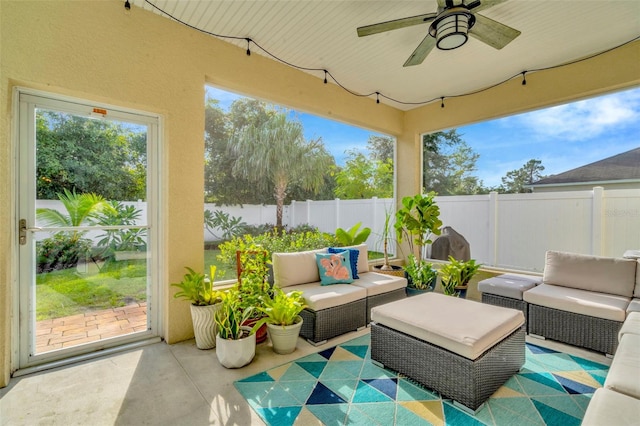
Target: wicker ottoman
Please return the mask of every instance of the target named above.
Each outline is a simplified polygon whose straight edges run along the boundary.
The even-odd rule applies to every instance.
[[[523,293],[528,290],[542,283],[542,277],[538,276],[510,273],[483,280],[478,282],[478,289],[482,294],[482,302],[498,306],[511,308],[521,310],[525,316],[525,322],[527,319],[527,304],[523,299]]]
[[[435,293],[428,293],[373,308],[371,328],[371,359],[385,367],[396,371],[439,393],[444,397],[451,399],[475,413],[486,400],[514,374],[518,372],[525,361],[525,345],[524,316],[521,311],[489,305]]]

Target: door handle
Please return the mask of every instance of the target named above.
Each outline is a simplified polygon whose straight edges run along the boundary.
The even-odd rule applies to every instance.
[[[19,222],[19,244],[22,245],[26,245],[27,241],[27,223],[26,219],[20,219]]]

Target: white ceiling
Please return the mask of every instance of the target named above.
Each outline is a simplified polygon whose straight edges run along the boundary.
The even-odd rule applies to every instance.
[[[377,92],[405,103],[419,103],[475,91],[495,84],[525,71],[555,66],[610,49],[640,36],[640,0],[509,0],[478,13],[521,31],[521,35],[501,50],[496,50],[471,37],[465,45],[453,51],[433,50],[421,65],[403,68],[403,64],[427,33],[429,23],[359,38],[356,33],[356,27],[405,17],[435,12],[437,7],[436,0],[388,1],[357,0],[253,0],[149,0],[154,5],[182,21],[208,32],[251,39],[275,56],[300,67],[327,69],[339,83],[352,91],[362,94]],[[381,97],[380,101],[404,110],[420,106],[393,102]],[[160,13],[143,0],[132,0],[131,4]],[[227,40],[246,50],[246,40]],[[323,71],[307,71],[320,79],[324,78]],[[265,54],[252,44],[252,54]]]

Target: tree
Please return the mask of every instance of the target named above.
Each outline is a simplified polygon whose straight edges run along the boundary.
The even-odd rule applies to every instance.
[[[227,114],[219,106],[219,101],[212,99],[207,99],[205,106],[205,201],[220,205],[235,205],[269,203],[272,199],[271,193],[258,189],[248,178],[234,174],[233,170],[237,160],[237,154],[233,149],[234,139],[248,126],[260,126],[276,113],[275,109],[263,102],[246,98],[242,98],[233,102]]]
[[[368,149],[371,154],[371,156],[374,160],[378,160],[384,162],[389,162],[393,163],[394,155],[394,143],[395,139],[391,137],[387,136],[383,136],[371,135],[367,141]]]
[[[355,150],[348,152],[349,158],[344,167],[337,173],[336,178],[337,185],[334,192],[336,197],[346,199],[364,199],[376,196],[382,198],[389,198],[393,196],[393,163],[391,158],[385,161],[367,158],[364,154]]]
[[[479,155],[468,146],[455,129],[437,132],[423,136],[423,185],[425,192],[433,191],[440,195],[452,195],[475,194],[484,191],[482,182],[471,173],[476,172],[476,165]]]
[[[243,177],[251,181],[256,188],[265,191],[272,190],[276,203],[276,226],[282,227],[282,219],[283,207],[287,191],[295,183],[307,190],[318,191],[324,181],[324,175],[333,162],[333,158],[326,150],[321,139],[305,141],[301,123],[296,121],[290,121],[285,113],[279,112],[260,125],[250,124],[245,126],[237,137],[233,141],[233,152],[237,157],[233,170],[233,176]]]
[[[529,193],[533,190],[524,187],[524,186],[545,177],[540,173],[545,169],[540,160],[535,159],[531,159],[519,169],[514,170],[507,172],[505,176],[501,178],[502,183],[498,190],[503,193]]]
[[[47,111],[38,111],[36,118],[37,158],[37,198],[42,199],[56,199],[58,193],[62,193],[67,189],[74,189],[81,193],[97,193],[108,199],[125,200],[146,199],[146,133],[125,128],[121,125],[107,120],[98,120],[62,113]]]

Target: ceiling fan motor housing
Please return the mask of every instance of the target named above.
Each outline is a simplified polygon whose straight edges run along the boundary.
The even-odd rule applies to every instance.
[[[460,6],[444,10],[434,21],[429,28],[429,34],[435,38],[437,48],[441,50],[453,50],[465,44],[468,39],[468,31],[472,28],[475,23],[475,16],[466,8]]]

